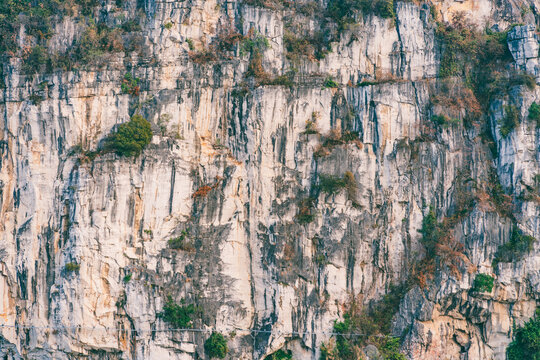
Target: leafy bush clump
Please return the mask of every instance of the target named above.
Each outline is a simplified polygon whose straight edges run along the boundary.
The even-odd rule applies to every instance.
[[[495,254],[493,262],[493,266],[496,267],[497,264],[501,262],[512,262],[520,260],[524,255],[532,250],[534,242],[537,240],[532,236],[524,234],[517,226],[514,226],[512,230],[510,241],[500,246]]]
[[[505,116],[501,120],[500,125],[500,132],[503,137],[508,136],[519,124],[519,112],[516,106],[510,105],[504,107],[505,112]]]
[[[22,71],[25,73],[30,75],[40,71],[41,67],[48,64],[50,60],[50,56],[48,54],[46,49],[42,46],[39,45],[32,48],[29,55],[25,60],[22,66]]]
[[[122,81],[121,86],[122,93],[127,94],[138,96],[140,92],[140,88],[139,84],[140,80],[139,78],[134,78],[130,73],[126,73]]]
[[[213,332],[209,338],[205,341],[204,346],[205,352],[212,358],[218,358],[223,359],[227,355],[228,351],[227,341],[222,334],[217,332]]]
[[[437,221],[437,219],[433,208],[431,206],[428,214],[424,217],[421,230],[422,237],[421,241],[425,248],[426,249],[427,257],[434,257],[436,254],[436,249],[437,245],[440,241],[441,237],[443,236],[443,232],[440,225]]]
[[[80,264],[74,262],[70,262],[65,265],[65,270],[68,272],[79,272],[80,268]]]
[[[176,328],[181,329],[187,329],[192,327],[193,315],[197,313],[198,309],[192,304],[184,305],[184,300],[181,301],[182,305],[176,304],[169,295],[167,302],[163,308],[163,312],[159,313],[159,317],[165,321],[171,324]]]
[[[460,120],[455,118],[450,118],[444,115],[433,115],[431,119],[433,123],[435,123],[445,128],[449,127],[451,125],[456,125],[460,123]]]
[[[121,29],[125,32],[127,33],[141,31],[142,29],[138,21],[134,20],[128,20],[121,25]]]
[[[242,40],[240,47],[240,54],[243,56],[247,54],[252,54],[256,52],[261,52],[270,47],[270,44],[268,39],[255,31],[251,30],[247,37]]]
[[[384,18],[393,18],[395,17],[393,0],[331,0],[328,5],[327,12],[329,17],[331,18],[342,28],[347,24],[354,23],[355,21],[354,15],[357,10],[365,14],[372,14]]]
[[[489,292],[489,293],[493,290],[494,284],[494,279],[493,277],[486,274],[479,274],[475,277],[473,289],[476,291],[481,292]]]
[[[535,102],[533,102],[529,108],[529,113],[528,118],[534,121],[536,121],[536,126],[537,128],[540,127],[540,105],[539,105]]]
[[[524,324],[524,326],[519,328],[514,328],[514,335],[513,340],[507,348],[507,356],[508,360],[521,360],[525,359],[536,360],[540,360],[540,311],[538,308],[534,317]]]
[[[144,148],[151,142],[152,136],[152,132],[150,123],[146,119],[139,115],[134,115],[129,122],[121,124],[116,132],[109,136],[109,137],[106,141],[106,149],[115,152],[120,156],[133,157],[139,156]]]

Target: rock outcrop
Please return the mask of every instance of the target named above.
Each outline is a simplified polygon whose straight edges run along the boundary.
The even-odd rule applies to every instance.
[[[416,274],[414,264],[425,255],[420,229],[431,205],[440,221],[453,216],[464,202],[471,207],[450,229],[465,261],[453,271],[441,264],[426,286],[411,285],[393,319],[392,334],[402,337],[402,350],[409,359],[504,359],[514,324],[522,324],[534,315],[540,295],[540,244],[515,262],[492,263],[500,246],[510,241],[514,227],[540,240],[540,128],[528,117],[531,104],[539,101],[539,89],[514,83],[505,94],[491,98],[486,111],[471,125],[464,124],[468,106],[456,110],[458,122],[443,127],[433,123],[431,115],[446,108],[432,100],[451,81],[438,78],[444,45],[437,36],[436,16],[448,21],[461,10],[479,26],[501,31],[519,22],[508,34],[508,45],[514,60],[510,66],[539,80],[536,1],[529,0],[531,11],[523,12],[518,1],[467,0],[426,3],[394,2],[395,19],[372,14],[356,15],[355,24],[343,27],[325,57],[290,61],[283,35],[294,21],[310,35],[320,31],[321,22],[290,8],[260,6],[274,1],[128,0],[99,2],[93,13],[98,22],[114,27],[129,19],[141,24],[130,36],[140,42],[140,50],[101,54],[102,63],[25,75],[20,58],[11,56],[3,65],[4,86],[0,92],[0,353],[4,359],[204,359],[204,342],[213,330],[227,335],[230,359],[261,359],[281,348],[290,349],[295,359],[319,359],[321,343],[332,338],[334,320],[342,318],[346,302],[359,294],[363,303],[380,299],[393,285],[404,283]],[[128,158],[100,151],[109,133],[138,113],[152,123],[153,138],[140,157]],[[291,86],[246,75],[253,70],[252,57],[237,44],[223,53],[210,46],[220,35],[231,31],[268,38],[268,47],[261,50],[261,65],[270,80],[291,73]],[[59,18],[47,43],[50,53],[63,52],[84,35],[85,19],[74,15]],[[199,306],[191,331],[177,331],[160,315],[169,297]],[[340,178],[352,175],[355,183],[333,192],[320,189],[321,174]],[[477,272],[494,276],[496,284],[490,293],[472,289]],[[519,123],[505,136],[500,132],[509,105],[517,108]],[[510,200],[502,211],[486,189],[498,185]],[[137,91],[123,91],[121,86],[127,72],[140,79]],[[447,96],[466,101],[469,93],[456,82]],[[218,58],[207,62],[195,60],[208,49]],[[170,248],[169,239],[182,238],[181,249]],[[20,47],[24,45],[24,27],[18,37]]]

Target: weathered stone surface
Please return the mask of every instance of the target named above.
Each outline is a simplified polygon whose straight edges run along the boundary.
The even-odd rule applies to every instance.
[[[514,220],[525,233],[540,238],[540,205],[534,198],[521,198],[540,173],[540,131],[527,117],[530,104],[539,101],[539,91],[520,86],[512,89],[508,97],[492,101],[487,117],[497,156],[493,157],[478,128],[459,125],[433,130],[430,124],[431,87],[436,80],[441,52],[428,5],[396,1],[396,21],[366,15],[344,32],[325,59],[300,63],[296,87],[260,86],[244,95],[237,92],[249,63],[248,55],[200,66],[189,59],[189,38],[197,51],[206,48],[218,31],[233,23],[245,34],[252,28],[269,39],[270,48],[264,51],[263,66],[273,77],[293,68],[285,57],[283,12],[249,6],[237,1],[132,1],[121,12],[129,19],[139,6],[144,13],[144,52],[137,58],[121,53],[111,57],[103,69],[23,76],[17,59],[4,67],[5,89],[0,90],[0,323],[16,327],[0,327],[0,356],[9,359],[104,359],[192,359],[204,357],[204,341],[213,329],[228,335],[229,359],[260,359],[286,345],[297,359],[319,359],[321,341],[326,343],[351,294],[361,294],[364,301],[381,298],[393,285],[408,279],[412,264],[423,252],[419,230],[431,204],[440,219],[454,213],[460,185],[472,181],[481,189],[493,167],[504,189],[514,197]],[[534,314],[540,291],[540,244],[517,263],[491,264],[498,246],[509,240],[513,221],[500,215],[489,201],[478,200],[473,210],[456,224],[452,234],[462,244],[473,269],[496,276],[492,294],[470,293],[476,271],[460,268],[457,275],[441,268],[429,288],[413,287],[403,299],[393,325],[393,334],[404,337],[403,350],[410,359],[503,359],[514,322],[521,324]],[[138,159],[126,159],[109,152],[90,161],[76,150],[95,151],[111,131],[137,111],[152,123],[154,140]],[[435,10],[448,20],[458,11],[467,11],[477,24],[504,27],[524,19],[514,1],[435,1]],[[538,77],[538,40],[531,23],[511,30],[508,40],[517,67]],[[169,295],[199,305],[204,314],[193,323],[198,332],[173,332],[159,315]],[[321,135],[336,129],[359,132],[359,141],[336,146],[327,156],[313,156],[323,141],[319,134],[304,135],[306,121],[315,118]],[[318,174],[344,175],[350,170],[358,186],[353,200],[346,190],[330,196],[317,189]],[[56,34],[49,41],[51,50],[61,51],[81,35],[81,25],[69,16],[56,25]],[[511,103],[519,107],[521,123],[505,138],[499,133],[505,106]],[[121,92],[120,83],[128,69],[143,80],[139,100]],[[307,225],[299,223],[300,200],[313,197],[315,220]],[[184,233],[194,250],[170,250],[167,241]],[[116,20],[109,3],[100,16],[112,24]],[[215,185],[206,197],[192,197],[203,185]],[[321,86],[328,75],[343,86],[336,89]],[[64,265],[73,262],[80,264],[79,272],[67,272]],[[365,348],[366,355],[377,358],[376,348]],[[29,99],[33,93],[43,99],[38,104]]]

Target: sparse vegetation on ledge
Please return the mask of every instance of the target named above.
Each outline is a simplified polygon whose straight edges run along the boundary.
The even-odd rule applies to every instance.
[[[181,235],[174,238],[171,238],[168,242],[169,247],[172,249],[181,250],[191,252],[195,251],[195,249],[192,243],[187,239],[188,233],[186,230],[182,230]]]
[[[387,294],[379,301],[372,304],[372,306],[363,306],[361,302],[354,298],[347,306],[347,310],[343,317],[344,321],[335,321],[334,324],[335,340],[321,345],[321,359],[329,360],[336,359],[356,359],[355,355],[363,347],[369,344],[376,346],[379,350],[384,359],[401,360],[406,360],[405,356],[400,353],[399,348],[399,338],[395,338],[390,336],[392,318],[399,309],[399,305],[407,289],[404,285],[399,286],[392,286]],[[364,336],[355,336],[350,334],[364,334]]]
[[[120,124],[116,132],[110,135],[106,141],[105,148],[107,150],[116,152],[118,155],[128,157],[136,157],[140,155],[143,150],[152,140],[152,132],[150,123],[140,115],[134,115],[129,122]]]
[[[169,296],[163,310],[159,315],[164,321],[169,323],[176,329],[185,329],[192,328],[193,324],[193,318],[196,313],[201,312],[193,304],[185,305],[185,301],[181,299],[181,305],[177,304],[173,301],[172,297]]]
[[[493,262],[493,267],[496,267],[498,263],[502,262],[506,263],[519,261],[524,255],[531,251],[536,240],[533,236],[527,235],[522,232],[517,226],[514,226],[512,230],[510,240],[506,243],[500,246],[495,254]]]

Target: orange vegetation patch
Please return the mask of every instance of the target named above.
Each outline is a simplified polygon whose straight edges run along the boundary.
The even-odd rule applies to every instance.
[[[216,177],[216,181],[212,186],[208,185],[204,185],[200,187],[192,194],[192,198],[196,198],[205,197],[209,194],[209,192],[217,187],[220,183],[223,178],[219,177]]]

